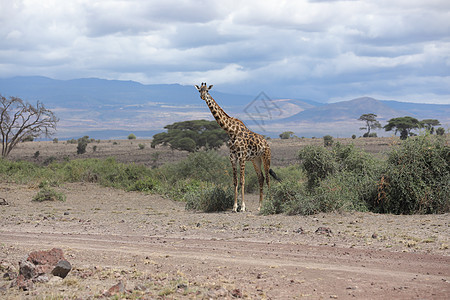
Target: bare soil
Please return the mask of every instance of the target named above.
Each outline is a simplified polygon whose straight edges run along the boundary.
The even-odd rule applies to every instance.
[[[117,190],[87,183],[69,183],[57,188],[67,196],[66,202],[31,202],[32,197],[38,192],[37,186],[2,182],[0,186],[0,197],[7,201],[9,205],[0,205],[0,274],[18,269],[18,262],[33,250],[46,250],[56,247],[62,248],[73,269],[65,279],[35,284],[31,291],[22,291],[10,287],[11,281],[0,277],[0,299],[86,299],[100,297],[112,286],[122,281],[126,290],[117,297],[144,299],[182,299],[186,298],[225,299],[237,298],[266,299],[450,299],[450,214],[401,216],[366,213],[334,213],[309,216],[288,216],[284,215],[262,216],[257,213],[257,195],[246,195],[249,212],[199,213],[185,210],[183,203],[155,195]],[[138,151],[161,151],[160,160],[171,150],[138,148],[139,141],[118,141],[117,145],[107,142],[100,142],[98,151],[88,154],[94,156],[107,150],[107,144],[113,147],[127,143],[129,154],[151,160],[151,153],[142,154]],[[76,145],[54,144],[31,144],[36,148],[25,150],[28,145],[23,144],[22,158],[39,150],[43,157],[62,153],[58,158],[67,154],[52,146],[73,146],[76,153]],[[284,153],[275,160],[281,166],[289,156],[295,159],[299,146],[290,141],[284,145],[272,146],[274,153]],[[123,146],[123,153],[114,148],[110,152],[125,160],[126,150]],[[185,153],[173,152],[182,157]]]

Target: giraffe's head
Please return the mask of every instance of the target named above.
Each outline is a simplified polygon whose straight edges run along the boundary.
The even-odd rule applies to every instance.
[[[214,86],[212,85],[211,84],[208,88],[206,84],[207,83],[202,83],[200,87],[197,85],[195,85],[195,86],[200,93],[200,97],[204,100],[206,100],[206,96],[208,95],[208,91]]]

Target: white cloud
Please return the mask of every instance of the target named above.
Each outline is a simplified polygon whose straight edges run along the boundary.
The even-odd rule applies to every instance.
[[[219,90],[230,92],[258,93],[263,90],[273,95],[325,101],[331,99],[373,94],[386,98],[409,96],[417,99],[428,98],[432,95],[441,102],[450,99],[450,87],[447,81],[450,63],[450,2],[445,0],[422,0],[322,1],[252,0],[243,2],[235,0],[221,1],[181,1],[107,0],[103,1],[81,0],[66,1],[50,0],[33,1],[29,0],[0,0],[0,40],[0,76],[41,75],[64,79],[83,77],[136,80],[145,83],[172,83],[193,84],[207,80]]]

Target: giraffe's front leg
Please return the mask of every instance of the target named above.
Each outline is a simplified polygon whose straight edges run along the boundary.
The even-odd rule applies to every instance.
[[[233,170],[233,182],[235,190],[234,193],[234,201],[233,212],[237,212],[237,208],[238,206],[237,202],[238,188],[238,182],[237,167],[236,160],[232,157],[230,157],[231,162]]]

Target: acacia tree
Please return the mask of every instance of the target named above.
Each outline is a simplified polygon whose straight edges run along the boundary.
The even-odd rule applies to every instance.
[[[21,99],[16,97],[10,97],[8,99],[0,95],[0,129],[2,145],[1,157],[6,157],[17,144],[27,138],[35,138],[43,135],[47,137],[51,135],[51,131],[56,129],[56,123],[59,121],[52,111],[46,109],[41,102],[37,102],[36,107],[30,104],[25,102]]]
[[[395,129],[395,135],[399,130],[400,132],[400,137],[402,140],[406,140],[409,135],[411,135],[411,130],[420,128],[422,126],[421,125],[420,121],[415,118],[408,116],[403,117],[393,118],[389,120],[387,125],[383,126],[386,131],[390,131],[394,129]]]
[[[421,125],[431,134],[433,134],[435,130],[434,127],[434,126],[438,126],[441,125],[439,121],[436,119],[426,119],[421,121]]]
[[[373,129],[373,130],[381,128],[381,124],[376,119],[377,115],[372,113],[368,113],[370,114],[364,114],[360,116],[358,120],[366,123],[366,126],[360,128],[360,130],[367,130],[367,132],[362,136],[366,137],[369,137],[371,129]]]
[[[221,128],[219,126],[216,121],[200,120],[192,120],[190,121],[177,122],[163,127],[169,131],[160,133],[154,135],[152,140],[151,147],[154,148],[158,145],[170,145],[171,149],[185,150],[190,152],[194,152],[202,148],[209,149],[216,149],[223,145],[228,138],[228,134]]]

